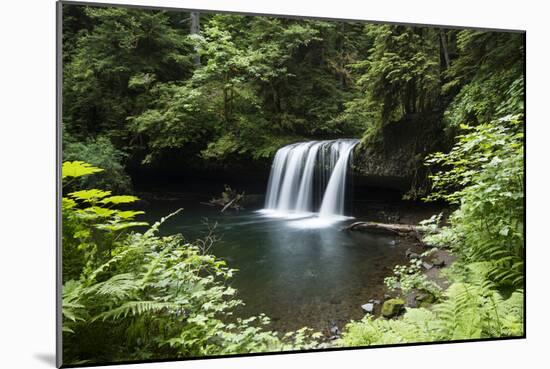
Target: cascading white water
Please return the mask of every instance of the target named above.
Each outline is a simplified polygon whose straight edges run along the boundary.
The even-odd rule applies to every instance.
[[[298,195],[296,203],[296,207],[297,211],[302,212],[306,212],[311,211],[312,207],[313,185],[313,178],[315,166],[319,149],[323,144],[322,142],[315,142],[309,149],[305,162],[305,166],[302,175],[300,186],[298,190]]]
[[[328,219],[344,215],[345,194],[347,171],[354,146],[360,141],[353,139],[340,139],[327,141],[313,141],[289,145],[279,149],[275,156],[272,167],[268,184],[264,211],[284,216],[292,216],[298,214],[306,214],[318,211],[320,218]],[[317,206],[315,202],[314,194],[318,194]]]
[[[278,150],[275,156],[272,167],[268,184],[268,190],[265,203],[265,208],[270,209],[274,209],[277,207],[277,203],[280,184],[283,177],[286,161],[289,151],[290,153],[291,146],[287,146]]]
[[[298,192],[298,187],[303,177],[302,167],[304,162],[304,159],[312,143],[306,143],[302,144],[298,144],[289,151],[288,158],[277,204],[277,209],[285,212],[296,210],[296,203]]]
[[[344,206],[347,170],[349,161],[353,148],[358,142],[341,142],[339,146],[339,157],[333,170],[326,188],[319,213],[321,218],[331,217],[334,215],[344,215]]]

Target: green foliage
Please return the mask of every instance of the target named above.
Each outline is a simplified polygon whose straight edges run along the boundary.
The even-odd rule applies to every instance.
[[[405,295],[414,290],[425,292],[437,299],[437,298],[441,297],[442,290],[437,284],[427,278],[422,272],[422,258],[411,260],[410,265],[398,265],[394,268],[392,276],[386,277],[384,281],[386,286],[391,290],[398,289]]]
[[[118,140],[127,139],[126,118],[143,110],[150,101],[149,92],[155,81],[165,81],[188,76],[191,65],[191,44],[186,36],[186,32],[167,12],[138,9],[130,9],[114,7],[85,7],[73,5],[64,5],[64,9],[78,7],[83,8],[82,22],[91,24],[90,29],[72,30],[69,24],[64,26],[64,32],[76,34],[78,39],[69,41],[70,49],[64,49],[64,81],[63,86],[64,108],[64,119],[66,130],[78,140],[99,133]]]
[[[446,201],[457,207],[448,226],[439,229],[439,217],[423,225],[428,229],[427,244],[450,248],[459,258],[450,276],[455,283],[444,293],[421,275],[418,263],[395,269],[395,275],[385,280],[390,288],[400,287],[402,291],[421,290],[441,298],[432,310],[410,308],[400,320],[365,319],[349,325],[341,344],[356,345],[521,335],[523,316],[523,174],[523,34],[444,29],[227,15],[200,14],[201,32],[190,34],[189,13],[63,4],[64,185],[63,210],[63,308],[66,355],[74,364],[90,360],[105,361],[284,350],[316,347],[315,336],[305,329],[282,336],[267,330],[267,316],[238,319],[231,314],[241,304],[228,284],[233,271],[195,244],[185,242],[181,236],[158,236],[158,224],[143,233],[137,233],[141,211],[133,210],[137,197],[117,195],[130,192],[131,183],[123,168],[127,162],[150,164],[177,157],[188,164],[228,166],[238,162],[267,161],[281,146],[298,141],[362,135],[364,146],[385,141],[383,130],[389,122],[399,129],[409,122],[438,117],[418,130],[440,132],[442,115],[450,133],[463,129],[450,153],[428,156],[434,190],[429,199]],[[432,148],[431,136],[416,135],[411,156],[419,163]]]
[[[452,203],[460,203],[460,208],[449,218],[453,229],[447,229],[444,234],[431,236],[426,241],[430,243],[442,243],[442,237],[454,239],[453,249],[467,262],[488,262],[492,266],[489,278],[499,285],[517,288],[523,286],[524,252],[524,168],[523,122],[519,117],[509,117],[489,124],[483,124],[473,128],[464,125],[466,133],[458,137],[458,142],[448,154],[436,153],[428,159],[428,165],[438,165],[448,170],[432,176],[435,190],[427,199],[437,199],[442,198]]]
[[[428,157],[427,164],[443,169],[432,176],[434,190],[428,199],[443,199],[457,205],[458,209],[450,216],[450,225],[436,231],[442,215],[433,217],[422,224],[428,231],[424,240],[427,244],[450,247],[458,257],[447,276],[454,282],[443,294],[439,302],[430,309],[409,309],[400,320],[375,319],[368,314],[362,321],[348,324],[338,344],[342,346],[355,346],[519,336],[523,335],[524,309],[524,234],[524,170],[523,121],[518,117],[507,117],[487,124],[481,124],[474,127],[463,125],[465,133],[457,138],[457,142],[449,154],[437,153]],[[421,274],[419,265],[413,262],[411,266],[396,266],[395,275],[385,279],[389,288],[399,287],[405,292],[413,289],[430,290],[430,286]]]
[[[325,39],[319,36],[333,29],[330,23],[307,21],[300,22],[271,18],[256,18],[224,15],[211,17],[203,24],[201,34],[192,38],[202,62],[186,82],[157,84],[150,92],[158,98],[149,110],[130,118],[131,129],[144,139],[149,153],[144,162],[152,162],[163,150],[188,147],[194,145],[201,148],[201,157],[206,160],[227,161],[241,157],[259,159],[271,157],[280,146],[302,139],[300,135],[334,134],[334,129],[339,130],[338,123],[328,123],[338,108],[331,100],[341,97],[336,87],[339,82],[331,76],[323,76],[311,65],[313,56],[318,54],[319,43]],[[304,97],[305,89],[320,95],[319,90],[328,89],[326,96]],[[240,24],[249,29],[251,33],[244,33],[234,24]]]
[[[445,112],[445,122],[451,127],[458,127],[461,123],[476,124],[490,121],[496,118],[512,114],[521,114],[524,108],[523,101],[524,35],[520,33],[494,32],[487,32],[467,30],[463,30],[457,33],[457,45],[459,56],[452,64],[446,74],[448,80],[442,89],[446,92],[461,89]]]
[[[131,178],[126,174],[123,164],[128,155],[116,148],[107,137],[101,136],[94,138],[89,138],[84,141],[75,141],[69,134],[65,133],[63,141],[63,161],[83,161],[103,169],[98,175],[82,177],[74,183],[75,187],[82,188],[102,188],[111,190],[117,192],[127,192],[132,190]]]
[[[364,145],[384,141],[381,128],[397,120],[403,124],[415,117],[422,121],[431,113],[439,124],[442,113],[451,128],[465,122],[474,124],[491,120],[494,115],[516,114],[523,109],[523,35],[503,32],[459,31],[421,27],[385,25],[212,14],[200,13],[200,32],[191,34],[189,13],[64,4],[64,104],[63,121],[66,135],[65,160],[83,160],[106,169],[102,176],[88,177],[80,185],[129,192],[130,186],[120,167],[124,160],[149,165],[161,162],[168,156],[177,156],[179,164],[197,163],[219,167],[247,161],[267,162],[281,146],[302,140],[362,136]],[[441,127],[433,127],[440,134]]]
[[[233,310],[244,303],[235,298],[236,291],[228,284],[235,270],[228,268],[225,262],[206,252],[213,240],[209,238],[195,244],[186,242],[181,234],[159,237],[158,228],[168,218],[163,218],[143,233],[127,232],[131,228],[147,224],[132,220],[142,211],[118,210],[111,206],[135,202],[138,197],[114,195],[109,191],[91,189],[72,192],[63,198],[63,320],[64,357],[67,363],[90,363],[182,357],[315,348],[320,335],[305,328],[282,336],[265,328],[271,321],[264,315],[244,319],[233,317]],[[76,178],[100,171],[84,162],[65,162],[64,167],[65,178]]]
[[[103,169],[92,166],[91,164],[80,161],[76,161],[72,162],[64,162],[62,166],[62,179],[69,178],[73,178],[71,177],[77,178],[86,175],[101,172]]]
[[[348,324],[338,345],[345,347],[402,343],[444,341],[498,337],[521,336],[523,332],[523,293],[520,289],[506,299],[495,290],[475,284],[458,282],[453,284],[444,292],[444,302],[437,304],[431,311],[424,308],[408,308],[404,316],[398,320],[375,319],[370,315],[365,316],[361,321]]]
[[[370,25],[366,27],[367,36],[372,39],[373,45],[368,54],[368,58],[352,65],[353,69],[361,74],[356,81],[362,92],[357,98],[346,103],[346,110],[344,114],[344,119],[358,121],[366,130],[363,137],[367,140],[378,138],[382,127],[389,122],[400,120],[404,115],[427,111],[432,108],[439,95],[440,77],[439,40],[437,31],[429,28],[382,25]]]
[[[354,78],[346,67],[364,47],[366,37],[360,24],[258,17],[200,14],[201,32],[190,35],[188,14],[120,8],[99,8],[65,5],[64,94],[64,122],[68,133],[81,143],[90,135],[106,136],[120,150],[148,164],[157,161],[173,149],[189,154],[190,159],[224,163],[244,159],[261,160],[272,156],[281,145],[301,140],[305,137],[331,137],[357,134],[360,128],[334,119],[342,110],[344,102],[353,92]],[[195,54],[200,57],[200,64],[193,62]],[[71,158],[70,160],[91,160],[91,158]],[[108,165],[94,162],[109,171]],[[79,30],[79,24],[87,26]]]
[[[139,199],[134,196],[111,196],[111,191],[107,191],[95,189],[88,189],[71,192],[62,198],[63,244],[63,280],[76,279],[84,270],[96,267],[110,257],[113,249],[113,240],[117,239],[122,231],[128,228],[147,225],[147,223],[134,220],[136,216],[142,214],[142,211],[123,210],[113,208],[114,205],[133,203]],[[100,173],[104,170],[87,163],[79,161],[63,163],[62,172],[64,192],[66,192],[66,188],[72,185],[75,178],[80,179],[94,173]]]

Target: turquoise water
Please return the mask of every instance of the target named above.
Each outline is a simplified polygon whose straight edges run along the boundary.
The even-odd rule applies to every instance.
[[[383,299],[383,279],[390,274],[394,265],[406,262],[404,252],[407,246],[394,237],[342,231],[341,227],[353,220],[336,223],[323,228],[303,228],[297,227],[303,219],[290,220],[266,217],[253,208],[241,211],[229,211],[221,214],[219,209],[201,204],[206,199],[196,193],[179,194],[178,198],[159,200],[149,200],[146,208],[148,220],[153,221],[180,208],[185,208],[182,212],[165,223],[160,230],[165,234],[180,233],[188,240],[204,237],[213,226],[217,240],[209,251],[227,262],[229,266],[238,270],[231,284],[238,290],[238,296],[247,304],[237,312],[240,316],[248,316],[264,313],[272,318],[272,328],[283,331],[292,330],[307,326],[326,333],[332,324],[337,324],[340,328],[351,319],[360,319],[363,315],[360,306],[371,299]]]

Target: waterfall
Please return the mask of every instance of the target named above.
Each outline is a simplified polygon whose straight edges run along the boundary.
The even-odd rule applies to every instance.
[[[281,216],[290,216],[317,213],[319,218],[329,219],[344,215],[344,209],[347,171],[352,157],[352,152],[354,147],[359,141],[355,139],[340,139],[325,141],[313,141],[288,145],[278,150],[274,158],[268,183],[264,212]]]
[[[344,142],[339,144],[339,157],[335,165],[326,188],[319,213],[321,218],[330,217],[335,214],[340,215],[344,215],[345,188],[347,171],[349,159],[356,142]]]
[[[313,178],[315,166],[319,149],[323,144],[322,142],[315,142],[310,147],[306,158],[299,189],[296,204],[296,209],[300,212],[306,212],[311,211],[312,207],[313,183]]]

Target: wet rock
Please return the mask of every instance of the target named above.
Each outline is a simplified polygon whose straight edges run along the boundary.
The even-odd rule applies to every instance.
[[[354,182],[366,186],[386,188],[392,188],[404,191],[410,190],[412,180],[418,176],[423,167],[422,163],[426,153],[441,150],[437,148],[444,143],[441,125],[433,124],[441,120],[440,114],[435,112],[423,114],[408,114],[398,121],[388,122],[380,132],[383,144],[364,145],[355,149],[354,154]],[[392,150],[387,150],[386,147],[392,147]],[[419,146],[419,142],[425,143]]]
[[[374,309],[374,304],[369,302],[361,306],[362,309],[367,313],[372,314]]]
[[[410,249],[410,248],[406,250],[405,254],[408,259],[416,259],[420,258],[420,255],[414,252]]]
[[[379,305],[381,303],[380,300],[378,300],[372,299],[367,302],[370,303],[371,303],[375,305]]]
[[[433,265],[427,262],[422,262],[422,267],[426,269],[427,270],[429,270],[433,268]]]
[[[415,308],[418,306],[417,293],[416,291],[412,291],[408,293],[405,298],[406,306],[408,307]]]
[[[332,336],[338,336],[340,333],[339,328],[335,325],[330,328],[330,332]]]
[[[384,302],[381,313],[384,317],[389,318],[393,317],[400,314],[404,309],[405,303],[406,302],[402,299],[398,298],[393,298],[395,299],[391,299]]]
[[[441,268],[445,266],[445,261],[437,257],[433,259],[432,262],[433,265],[438,268]]]

